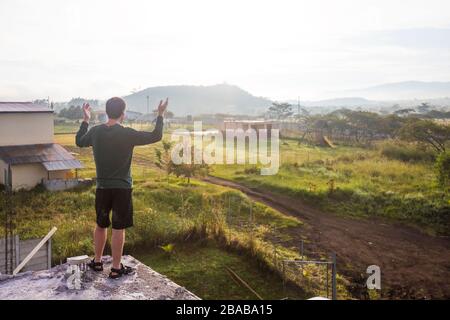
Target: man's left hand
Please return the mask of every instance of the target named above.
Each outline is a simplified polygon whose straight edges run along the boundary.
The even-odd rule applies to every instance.
[[[168,104],[168,98],[166,98],[166,99],[163,103],[163,100],[161,100],[158,106],[158,114],[159,116],[163,116],[163,115],[167,108]]]
[[[83,108],[82,106],[83,112],[83,121],[89,123],[91,116],[91,112],[89,103],[83,103]]]

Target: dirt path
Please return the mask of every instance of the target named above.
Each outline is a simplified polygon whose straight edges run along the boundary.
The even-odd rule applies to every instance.
[[[234,182],[214,177],[206,177],[204,181],[240,190],[255,200],[263,203],[285,214],[298,217],[309,226],[305,231],[307,237],[311,242],[307,250],[323,252],[336,252],[338,260],[338,272],[350,281],[348,288],[356,298],[366,298],[365,282],[367,275],[365,271],[368,265],[380,265],[381,271],[382,298],[397,299],[450,299],[450,239],[430,236],[415,229],[386,222],[380,219],[354,219],[337,216],[330,213],[325,213],[305,205],[302,201],[281,195],[249,188]]]

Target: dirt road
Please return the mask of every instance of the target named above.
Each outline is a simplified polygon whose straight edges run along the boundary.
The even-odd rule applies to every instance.
[[[263,203],[285,214],[296,216],[309,226],[301,231],[311,241],[307,250],[323,252],[336,252],[338,261],[338,272],[350,281],[348,288],[355,298],[363,299],[368,297],[365,282],[368,275],[364,272],[369,265],[378,265],[381,269],[381,298],[390,299],[450,299],[450,239],[430,236],[412,228],[379,219],[356,219],[337,216],[331,213],[325,213],[306,205],[299,200],[273,193],[251,189],[237,183],[214,177],[206,177],[204,181],[240,190],[255,200]]]

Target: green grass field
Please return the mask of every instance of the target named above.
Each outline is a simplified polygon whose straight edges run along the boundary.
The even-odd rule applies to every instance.
[[[74,122],[73,123],[55,124],[54,129],[54,133],[57,134],[63,134],[72,133],[76,132],[79,128],[79,126],[81,125]]]
[[[235,282],[226,271],[225,267],[231,268],[250,284],[254,290],[266,298],[304,298],[319,294],[321,289],[315,286],[313,277],[308,285],[304,284],[302,288],[292,285],[285,288],[280,274],[279,263],[274,260],[274,251],[276,247],[278,257],[295,258],[299,256],[295,249],[284,246],[279,241],[289,242],[290,235],[283,230],[302,227],[302,222],[295,218],[286,216],[261,204],[252,202],[240,192],[194,180],[188,185],[184,179],[173,177],[167,178],[165,174],[152,166],[152,155],[156,146],[136,148],[132,169],[134,180],[134,194],[135,226],[127,232],[126,253],[132,254],[204,298],[217,299],[221,298],[250,299],[256,298],[249,290]],[[41,237],[53,226],[59,227],[53,242],[53,259],[56,264],[70,256],[93,253],[92,242],[92,232],[95,225],[95,213],[94,208],[95,186],[60,192],[49,192],[39,188],[26,192],[17,192],[10,200],[16,214],[16,230],[22,239]],[[79,177],[95,177],[95,170],[91,149],[81,149],[74,146],[74,134],[61,134],[55,136],[56,141],[75,153],[85,166],[79,173]],[[160,246],[175,245],[175,254],[167,254]],[[344,287],[340,285],[339,294],[343,297],[348,295]],[[105,253],[111,252],[108,244]],[[322,276],[314,274],[319,281]],[[207,272],[200,272],[210,266]],[[211,284],[205,287],[205,281]]]
[[[324,293],[321,284],[324,276],[314,267],[308,267],[303,273],[308,281],[302,281],[301,286],[283,286],[278,260],[274,259],[275,248],[279,258],[298,258],[299,254],[294,247],[290,247],[290,230],[302,231],[303,223],[299,219],[286,216],[262,204],[252,202],[240,192],[194,180],[189,185],[183,178],[169,177],[154,166],[156,148],[161,148],[161,144],[135,148],[133,163],[135,224],[127,234],[126,252],[130,253],[200,296],[209,299],[231,298],[240,299],[254,299],[254,294],[231,279],[225,267],[231,268],[265,298],[303,298]],[[302,199],[313,206],[337,214],[357,217],[380,216],[420,227],[434,233],[446,233],[449,208],[448,198],[437,188],[432,161],[407,162],[388,158],[382,154],[379,147],[363,148],[340,146],[334,149],[304,145],[292,140],[281,140],[281,165],[278,175],[262,177],[253,165],[214,165],[211,169],[212,175],[236,181],[245,185]],[[39,189],[16,193],[12,200],[17,217],[17,231],[22,239],[41,237],[53,226],[58,226],[58,232],[54,235],[53,262],[57,263],[67,257],[82,254],[92,254],[92,231],[95,224],[94,200],[96,187],[85,187],[74,190],[52,193]],[[74,145],[74,134],[57,134],[54,139],[72,152],[83,162],[85,168],[78,172],[79,177],[96,177],[91,148],[80,149]],[[350,297],[344,285],[345,279],[338,277],[338,297]],[[161,247],[170,244],[175,248],[173,253],[167,253]],[[170,139],[166,131],[165,140]]]
[[[311,205],[330,212],[348,216],[361,217],[378,216],[417,226],[430,232],[448,234],[449,228],[450,197],[438,188],[434,168],[434,163],[429,161],[407,162],[388,158],[381,153],[380,146],[375,145],[370,148],[339,146],[334,149],[301,144],[293,140],[282,140],[280,145],[281,165],[277,175],[269,176],[261,176],[254,165],[214,165],[210,174],[219,177],[235,181],[247,186],[299,198]]]
[[[281,299],[287,297],[294,299],[305,299],[309,295],[297,287],[289,286],[284,287],[278,276],[269,272],[261,272],[259,265],[241,254],[224,249],[211,242],[200,244],[187,244],[175,248],[173,255],[168,255],[163,251],[156,249],[142,253],[136,252],[136,257],[160,273],[164,274],[177,283],[192,290],[194,294],[206,299],[259,299],[256,295],[240,283],[232,278],[227,270],[229,268],[248,284],[264,299]]]

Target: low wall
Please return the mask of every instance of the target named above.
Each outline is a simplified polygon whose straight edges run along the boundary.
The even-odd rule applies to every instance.
[[[94,182],[93,181],[92,179],[64,179],[66,180],[59,179],[56,179],[52,180],[43,180],[43,184],[46,189],[50,191],[61,191],[71,189],[76,187],[80,185],[90,185]]]
[[[20,240],[18,236],[14,236],[13,241],[10,241],[11,246],[9,246],[8,251],[11,256],[12,253],[12,269],[15,269],[35,247],[42,239],[38,239]],[[31,271],[35,271],[49,269],[51,266],[51,239],[43,246],[42,246],[20,272]],[[6,270],[5,269],[5,240],[3,237],[0,241],[0,273],[4,274]],[[8,265],[10,265],[10,259],[8,259]]]

